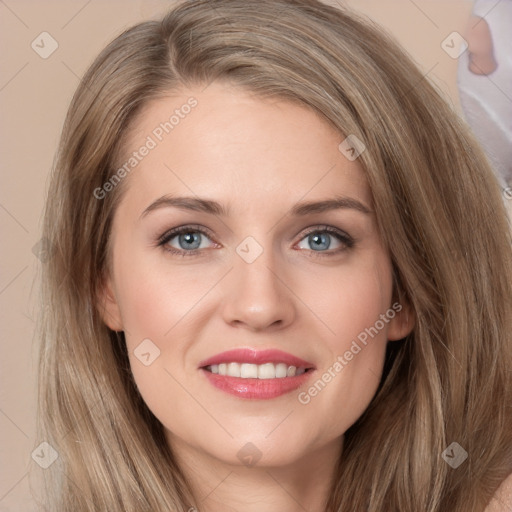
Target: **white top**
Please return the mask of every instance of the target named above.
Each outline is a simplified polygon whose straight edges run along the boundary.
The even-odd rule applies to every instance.
[[[490,29],[493,45],[494,56],[497,63],[497,69],[489,75],[477,75],[468,70],[469,56],[467,50],[459,57],[457,82],[459,90],[460,102],[466,119],[472,128],[475,135],[482,145],[495,169],[497,176],[503,188],[512,183],[512,0],[476,0],[473,9],[474,15],[484,18]]]

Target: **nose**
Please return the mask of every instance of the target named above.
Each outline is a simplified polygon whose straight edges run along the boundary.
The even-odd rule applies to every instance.
[[[233,269],[225,281],[223,315],[225,322],[233,326],[242,326],[252,331],[258,331],[272,329],[281,329],[292,323],[296,315],[296,307],[295,296],[290,286],[286,281],[286,273],[283,268],[284,262],[277,263],[271,250],[265,250],[255,261],[247,262],[235,252]]]

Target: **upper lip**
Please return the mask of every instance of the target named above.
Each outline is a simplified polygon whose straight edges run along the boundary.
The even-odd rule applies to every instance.
[[[315,368],[313,364],[291,354],[278,350],[273,349],[259,350],[245,348],[243,349],[235,349],[226,351],[215,355],[199,363],[200,368],[212,365],[231,362],[259,364],[270,363],[283,363],[291,366],[307,368]]]

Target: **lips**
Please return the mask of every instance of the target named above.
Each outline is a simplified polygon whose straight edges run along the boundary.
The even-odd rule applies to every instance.
[[[277,350],[235,349],[218,354],[199,363],[199,367],[212,385],[221,390],[241,398],[262,399],[274,398],[297,389],[310,377],[315,368],[313,364],[290,354]]]

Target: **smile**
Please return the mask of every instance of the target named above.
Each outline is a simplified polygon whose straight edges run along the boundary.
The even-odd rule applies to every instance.
[[[220,390],[240,398],[253,399],[268,399],[277,397],[295,390],[303,384],[308,379],[315,369],[314,365],[292,355],[281,351],[271,350],[235,349],[218,355],[201,362],[199,368],[213,386]]]

